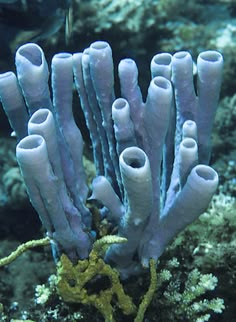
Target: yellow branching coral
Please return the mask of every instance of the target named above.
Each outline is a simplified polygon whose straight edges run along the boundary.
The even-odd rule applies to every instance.
[[[139,306],[137,316],[134,321],[137,322],[142,322],[144,317],[144,314],[147,308],[151,302],[155,293],[157,289],[157,282],[156,265],[156,261],[152,259],[150,261],[150,265],[151,279],[149,288],[142,301]]]
[[[73,265],[66,255],[62,255],[57,271],[58,275],[58,280],[57,287],[59,295],[67,302],[81,303],[95,306],[102,314],[106,322],[115,322],[113,314],[112,300],[116,299],[116,304],[122,311],[126,315],[137,314],[135,321],[139,322],[143,321],[144,314],[153,297],[157,287],[156,264],[154,260],[150,260],[151,276],[150,286],[141,303],[137,312],[137,309],[130,296],[125,293],[122,285],[119,279],[119,273],[109,265],[100,257],[109,244],[126,242],[125,238],[114,236],[106,236],[96,241],[90,255],[88,260],[84,260],[78,261],[77,265]],[[110,287],[97,293],[90,294],[86,288],[86,284],[99,276],[104,276],[109,278],[110,282]]]
[[[106,322],[114,322],[112,302],[114,295],[116,296],[117,304],[124,314],[128,315],[136,312],[136,307],[130,297],[125,294],[123,287],[119,279],[119,274],[116,270],[111,268],[110,265],[106,264],[103,259],[99,257],[99,255],[105,245],[112,243],[125,242],[125,238],[114,236],[106,236],[95,242],[93,249],[91,252],[88,260],[80,260],[75,267],[66,255],[62,255],[58,268],[58,280],[57,287],[59,295],[67,302],[73,302],[91,305],[95,306],[101,313],[103,315]],[[86,288],[86,284],[97,276],[105,276],[109,278],[110,282],[110,287],[95,294],[90,294]]]
[[[28,250],[35,247],[45,246],[50,244],[50,239],[47,237],[37,240],[31,240],[27,242],[22,244],[14,251],[8,256],[1,259],[0,260],[0,267],[10,264],[13,261],[23,253]]]

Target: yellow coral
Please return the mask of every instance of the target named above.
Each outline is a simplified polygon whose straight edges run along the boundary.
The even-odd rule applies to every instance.
[[[150,263],[151,280],[149,288],[147,292],[143,298],[142,302],[140,303],[137,315],[134,321],[137,322],[142,322],[144,317],[145,312],[147,308],[151,302],[155,293],[157,289],[157,282],[156,265],[156,261],[152,259],[151,258]]]
[[[106,236],[95,242],[93,249],[91,252],[88,260],[82,260],[78,261],[77,265],[73,266],[72,262],[68,259],[66,255],[62,255],[58,268],[58,280],[57,287],[59,295],[67,302],[71,302],[87,304],[95,306],[101,313],[103,315],[106,322],[114,322],[113,312],[113,308],[111,303],[115,295],[117,300],[117,304],[124,314],[128,315],[136,313],[136,307],[130,297],[125,294],[123,287],[119,279],[119,274],[116,270],[111,268],[108,264],[105,263],[103,259],[99,258],[100,253],[107,244],[118,242],[126,242],[125,238],[114,236]],[[86,284],[97,276],[105,276],[109,278],[111,286],[106,290],[102,290],[96,294],[89,294],[86,288]]]
[[[32,248],[41,246],[45,246],[50,244],[50,239],[47,237],[37,240],[31,240],[27,242],[22,244],[14,251],[8,256],[1,259],[0,260],[0,267],[10,264],[13,261],[23,253],[28,250]]]

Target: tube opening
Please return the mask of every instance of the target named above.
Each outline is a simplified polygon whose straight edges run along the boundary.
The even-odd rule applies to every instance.
[[[209,62],[217,62],[222,60],[222,56],[219,52],[215,51],[206,51],[204,52],[203,52],[199,55],[201,59],[206,61]]]
[[[170,54],[166,53],[161,53],[163,54],[158,54],[153,57],[153,60],[155,64],[160,65],[166,65],[166,66],[170,65],[172,60],[172,56]]]
[[[188,121],[185,121],[184,125],[188,127],[195,127],[196,122],[195,124],[195,122],[191,120],[186,120]]]
[[[127,104],[127,101],[126,100],[122,98],[117,98],[119,99],[116,99],[113,105],[115,109],[120,110],[124,108]]]
[[[170,87],[170,83],[166,78],[159,76],[156,77],[152,79],[154,80],[152,80],[155,85],[156,86],[163,89],[169,89]]]
[[[42,144],[44,140],[42,136],[38,135],[30,135],[22,139],[18,144],[18,148],[26,150],[30,150],[38,148]]]
[[[215,171],[210,167],[205,165],[197,165],[195,169],[198,176],[206,181],[214,181],[216,179],[217,175]]]
[[[175,52],[174,57],[178,59],[182,59],[189,55],[189,53],[185,51],[181,51],[176,53]]]
[[[9,71],[1,74],[0,75],[0,79],[9,78],[13,76],[15,74],[13,72]]]
[[[72,54],[65,52],[61,52],[63,53],[59,53],[54,56],[55,58],[62,59],[66,59],[72,57]]]
[[[135,169],[138,169],[144,167],[146,161],[146,157],[143,151],[137,148],[135,148],[131,147],[124,150],[122,154],[123,154],[123,159],[126,165],[127,165]]]
[[[132,65],[135,63],[131,58],[125,58],[121,60],[121,64],[122,62],[127,64]]]
[[[31,43],[33,44],[28,44],[21,47],[20,46],[19,53],[20,55],[24,57],[32,63],[33,65],[38,66],[42,65],[42,53],[40,48],[38,45]]]
[[[101,41],[97,41],[91,44],[91,48],[99,50],[102,50],[109,46],[107,42]]]
[[[195,140],[191,138],[185,138],[182,142],[182,144],[185,148],[190,149],[197,147],[195,146],[197,145]]]
[[[35,112],[31,118],[30,122],[34,124],[40,124],[44,123],[47,119],[49,115],[49,111],[47,110],[38,110],[36,113]]]
[[[124,159],[125,163],[131,167],[134,168],[140,168],[144,166],[144,164],[143,160],[138,159],[134,157],[127,157],[125,158]]]

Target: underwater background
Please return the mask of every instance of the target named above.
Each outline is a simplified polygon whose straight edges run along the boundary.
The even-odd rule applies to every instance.
[[[27,42],[35,42],[43,48],[47,61],[50,62],[53,55],[59,52],[77,52],[83,50],[96,40],[108,41],[113,51],[114,66],[123,58],[129,57],[135,60],[139,69],[139,82],[145,97],[150,78],[150,62],[155,53],[168,52],[172,54],[181,50],[188,50],[195,60],[200,52],[208,49],[217,50],[224,55],[224,71],[220,101],[213,130],[213,136],[211,164],[219,173],[220,184],[209,210],[177,237],[161,257],[157,269],[157,275],[167,269],[171,274],[171,282],[163,284],[157,291],[145,315],[145,322],[192,321],[207,321],[198,319],[196,306],[196,317],[189,319],[183,308],[179,308],[190,272],[197,268],[195,279],[201,275],[207,276],[214,286],[214,290],[199,296],[198,301],[215,298],[223,298],[225,308],[221,314],[210,313],[209,321],[218,321],[231,322],[236,321],[235,299],[236,295],[236,118],[236,1],[224,0],[189,1],[181,0],[84,0],[58,1],[0,0],[0,73],[15,69],[14,56],[18,47]],[[43,322],[52,321],[104,321],[102,315],[92,306],[65,303],[61,301],[55,290],[55,278],[56,270],[50,247],[44,247],[27,251],[11,264],[0,268],[0,321],[26,320]],[[11,130],[4,112],[0,108],[0,258],[6,256],[20,244],[29,240],[41,238],[44,234],[37,214],[29,202],[15,157],[16,140],[11,135]],[[125,291],[138,303],[148,288],[149,284],[149,273],[127,280],[124,284]],[[85,154],[88,166],[87,171],[92,177],[93,171],[89,138],[84,119],[75,115],[85,141]],[[88,286],[91,292],[98,292],[106,286],[107,281],[101,282],[94,280]],[[124,321],[124,317],[118,308],[114,306],[116,321]],[[133,321],[133,317],[125,317],[125,321]]]

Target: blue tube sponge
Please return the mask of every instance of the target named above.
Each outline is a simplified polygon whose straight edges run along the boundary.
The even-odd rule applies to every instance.
[[[43,50],[36,44],[32,43],[28,43],[18,48],[16,54],[15,61],[17,73],[17,78],[22,89],[29,113],[31,115],[38,109],[43,107],[46,108],[51,109],[52,105],[50,97],[50,93],[48,83],[49,74],[48,67],[44,54]]]
[[[110,245],[105,254],[105,260],[119,270],[123,278],[137,273],[148,266],[151,258],[157,260],[174,237],[206,210],[218,184],[218,174],[208,165],[211,151],[211,132],[218,101],[221,83],[223,63],[223,56],[215,51],[207,51],[200,54],[197,61],[196,92],[193,76],[193,61],[190,53],[184,51],[173,54],[163,53],[154,56],[151,63],[151,78],[146,99],[143,99],[138,82],[138,67],[132,59],[125,58],[118,64],[118,73],[120,84],[120,97],[116,97],[114,87],[115,76],[111,48],[107,42],[97,41],[81,52],[73,54],[65,53],[56,54],[52,60],[51,86],[52,100],[49,93],[47,64],[42,50],[38,45],[30,43],[19,48],[16,55],[17,77],[12,73],[0,74],[0,96],[7,115],[20,141],[17,146],[17,157],[31,201],[37,211],[48,234],[56,244],[59,253],[65,252],[74,260],[88,257],[95,235],[92,229],[92,216],[86,205],[88,190],[82,157],[83,149],[82,135],[75,122],[72,108],[74,83],[77,90],[83,112],[90,136],[96,170],[96,176],[91,184],[92,193],[89,200],[95,199],[103,206],[99,208],[101,219],[105,221],[114,233],[127,239],[126,243]],[[22,138],[26,132],[20,124],[25,124],[29,117],[28,136]],[[15,94],[15,99],[10,95],[11,90]]]
[[[61,181],[55,175],[49,160],[46,143],[43,137],[34,133],[24,138],[17,144],[16,155],[27,189],[28,194],[32,204],[38,213],[40,218],[50,237],[56,241],[58,247],[64,249],[70,257],[72,259],[81,258],[85,258],[89,255],[90,245],[89,236],[83,232],[80,217],[75,213],[70,212],[70,218],[68,218],[68,210],[70,203],[65,203],[64,192]],[[75,232],[71,226],[72,224],[76,224],[77,228]]]

